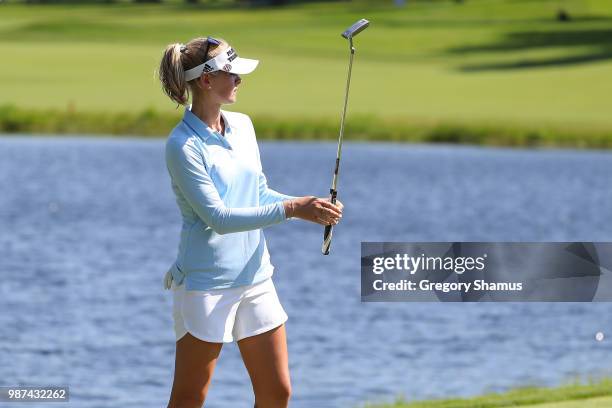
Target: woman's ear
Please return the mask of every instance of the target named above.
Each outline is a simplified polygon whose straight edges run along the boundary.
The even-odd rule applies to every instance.
[[[211,89],[212,84],[211,83],[211,74],[207,73],[204,73],[200,78],[202,86],[202,89]]]
[[[210,82],[208,76],[208,74],[204,74],[199,77],[195,82],[195,84],[199,90],[201,90],[208,89],[210,86]]]

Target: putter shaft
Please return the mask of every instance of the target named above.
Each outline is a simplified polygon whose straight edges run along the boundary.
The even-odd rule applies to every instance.
[[[339,168],[342,150],[342,146],[346,115],[347,110],[352,68],[355,51],[353,44],[353,37],[369,26],[369,20],[361,19],[350,27],[345,32],[341,33],[343,37],[348,39],[350,52],[349,59],[349,63],[342,116],[338,142],[337,155],[330,193],[330,200],[335,205],[337,197],[337,186],[339,175]],[[326,225],[324,232],[324,237],[322,247],[322,254],[327,255],[329,254],[333,232],[333,225]]]

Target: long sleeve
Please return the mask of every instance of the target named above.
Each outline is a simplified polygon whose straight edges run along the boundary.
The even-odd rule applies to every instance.
[[[292,199],[297,198],[297,197],[280,193],[268,187],[267,183],[267,179],[265,175],[262,170],[259,176],[259,197],[261,205],[267,205]]]
[[[256,149],[258,165],[260,171],[259,178],[259,200],[262,205],[267,205],[292,199],[299,198],[294,196],[284,194],[276,191],[268,187],[267,179],[263,171],[260,155],[259,148],[256,142]]]
[[[167,145],[166,158],[168,169],[173,181],[178,187],[186,200],[198,217],[218,234],[224,234],[257,229],[279,223],[286,219],[284,208],[282,201],[268,200],[260,207],[230,208],[226,207],[219,194],[205,166],[202,155],[192,143],[171,143]]]

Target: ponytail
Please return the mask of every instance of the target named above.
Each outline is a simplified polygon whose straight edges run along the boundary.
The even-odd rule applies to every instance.
[[[164,52],[159,69],[159,77],[164,93],[179,105],[187,105],[189,98],[189,87],[185,79],[181,50],[185,48],[182,44],[176,43],[167,46]]]

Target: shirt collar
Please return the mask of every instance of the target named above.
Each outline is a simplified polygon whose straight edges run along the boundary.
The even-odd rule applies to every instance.
[[[197,116],[191,112],[191,104],[187,106],[186,105],[183,120],[193,131],[205,140],[214,135],[218,133],[211,128]],[[225,134],[226,138],[232,131],[232,126],[223,110],[221,110],[221,113],[225,127]]]

